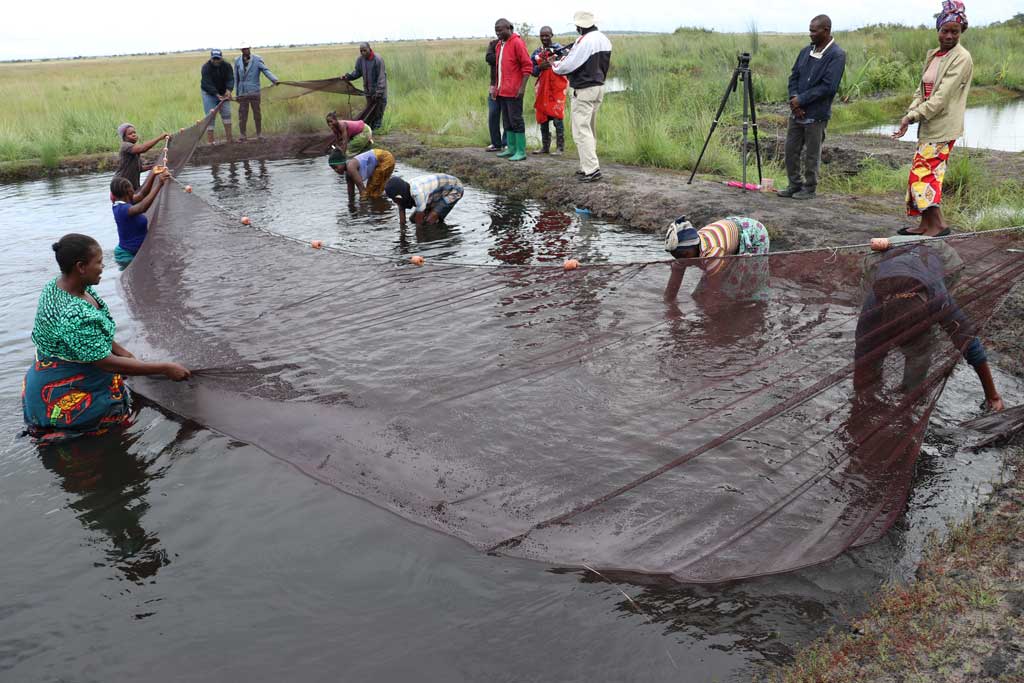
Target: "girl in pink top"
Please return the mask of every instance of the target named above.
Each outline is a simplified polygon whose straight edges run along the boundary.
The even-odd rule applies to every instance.
[[[326,114],[326,120],[329,127],[336,136],[334,146],[343,155],[347,153],[347,149],[350,139],[366,131],[370,146],[372,146],[374,141],[372,136],[373,134],[371,127],[361,120],[341,120],[337,118],[337,113],[333,111]]]

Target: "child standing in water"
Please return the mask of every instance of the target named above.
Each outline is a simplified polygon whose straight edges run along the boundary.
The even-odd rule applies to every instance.
[[[113,215],[117,226],[119,241],[114,251],[114,259],[122,269],[131,263],[146,238],[148,231],[148,220],[145,213],[152,204],[161,189],[170,177],[169,172],[165,171],[159,174],[150,173],[143,187],[136,193],[129,180],[119,176],[114,178],[110,185],[110,195]]]

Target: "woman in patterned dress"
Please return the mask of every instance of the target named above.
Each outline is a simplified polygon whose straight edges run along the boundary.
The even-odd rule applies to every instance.
[[[936,21],[939,47],[928,52],[921,82],[914,98],[893,137],[897,139],[905,135],[911,123],[918,123],[918,145],[912,164],[906,198],[908,215],[922,217],[919,226],[901,229],[899,233],[905,235],[943,236],[950,233],[941,209],[942,185],[948,159],[955,141],[963,134],[965,110],[973,73],[973,62],[970,54],[959,42],[962,33],[967,30],[968,24],[963,3],[956,0],[945,0]]]
[[[70,233],[52,245],[62,274],[47,283],[40,296],[32,336],[37,358],[26,374],[23,385],[23,411],[28,431],[38,442],[51,443],[102,432],[129,419],[131,394],[123,381],[123,375],[163,375],[175,381],[187,379],[192,375],[187,368],[172,362],[142,362],[114,340],[116,326],[105,303],[93,288],[100,280],[103,269],[103,255],[99,243],[85,235]]]
[[[672,302],[676,299],[687,266],[695,263],[705,272],[694,293],[695,298],[737,301],[763,300],[767,297],[768,281],[768,258],[734,259],[721,257],[740,255],[764,255],[769,253],[770,241],[767,230],[763,224],[751,218],[739,216],[730,216],[696,230],[685,217],[678,218],[669,226],[666,236],[665,249],[677,260],[672,263],[672,271],[665,293],[665,299]]]

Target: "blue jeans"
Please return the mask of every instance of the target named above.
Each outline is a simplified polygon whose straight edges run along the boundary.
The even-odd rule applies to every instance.
[[[507,147],[507,135],[501,131],[501,110],[500,105],[496,99],[488,96],[488,122],[491,145],[495,147],[502,148]]]
[[[220,103],[219,98],[201,90],[204,109],[204,116],[206,115]],[[227,124],[231,123],[231,102],[229,101],[224,103],[220,110],[219,114],[223,122]]]

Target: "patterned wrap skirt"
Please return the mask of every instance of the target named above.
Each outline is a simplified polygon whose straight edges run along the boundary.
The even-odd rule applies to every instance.
[[[389,151],[381,149],[374,149],[373,152],[377,158],[377,165],[370,177],[366,185],[366,196],[372,198],[384,197],[384,187],[387,181],[391,176],[395,167],[395,160],[393,155]]]
[[[101,434],[112,427],[125,423],[130,419],[131,395],[120,374],[104,371],[90,363],[80,363],[38,355],[36,360],[25,375],[22,394],[23,412],[28,432],[37,443],[58,443],[84,436]]]
[[[908,216],[919,216],[927,209],[940,205],[942,197],[942,186],[948,160],[955,141],[935,143],[920,142],[915,153],[910,173],[906,198]]]

